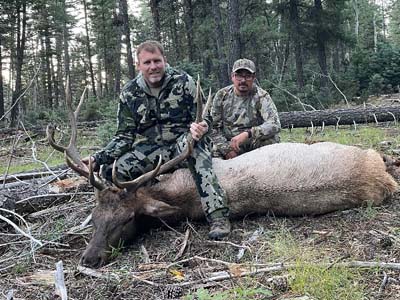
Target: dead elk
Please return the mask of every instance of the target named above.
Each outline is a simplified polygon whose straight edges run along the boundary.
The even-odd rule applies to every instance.
[[[282,143],[263,147],[230,160],[213,159],[214,169],[227,195],[232,218],[236,218],[252,213],[270,213],[281,216],[292,216],[315,215],[362,206],[367,203],[379,205],[397,189],[397,184],[387,172],[381,156],[374,150],[365,150],[355,147],[332,143],[319,143],[310,145],[293,143]],[[96,189],[97,206],[93,210],[92,218],[93,226],[93,235],[81,259],[82,264],[89,267],[100,267],[108,261],[111,247],[116,247],[120,241],[135,238],[136,222],[141,215],[163,218],[167,221],[189,218],[195,220],[204,218],[199,196],[188,169],[178,169],[166,179],[148,187],[142,184],[170,167],[169,162],[163,165],[158,165],[157,169],[130,182],[115,182],[116,186],[107,185],[93,175],[93,172],[78,165],[80,161],[67,159],[70,166],[78,173],[87,177]],[[61,147],[54,143],[53,134],[50,127],[48,133],[49,142],[55,147]],[[72,152],[68,148],[61,148],[66,152]]]

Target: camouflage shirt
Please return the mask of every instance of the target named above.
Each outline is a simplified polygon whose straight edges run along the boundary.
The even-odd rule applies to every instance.
[[[158,97],[153,96],[142,75],[140,74],[124,86],[121,93],[118,110],[118,124],[117,131],[114,137],[105,148],[95,154],[95,159],[98,164],[109,164],[127,152],[133,149],[136,144],[161,145],[169,145],[176,142],[176,139],[181,135],[188,132],[190,127],[190,123],[195,120],[196,106],[194,102],[195,92],[195,84],[192,78],[186,73],[181,73],[174,69],[167,67],[163,83]]]
[[[252,139],[275,139],[275,142],[279,141],[279,134],[281,126],[276,107],[270,96],[266,91],[255,85],[249,96],[238,96],[235,94],[233,84],[218,91],[214,98],[211,110],[212,124],[213,129],[212,136],[214,147],[224,155],[232,150],[229,144],[231,138],[245,131],[250,129],[252,133]]]

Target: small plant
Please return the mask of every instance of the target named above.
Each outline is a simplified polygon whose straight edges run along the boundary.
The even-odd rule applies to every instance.
[[[360,209],[361,214],[363,218],[363,219],[368,220],[374,219],[378,212],[377,208],[376,207],[372,205],[372,202],[368,201],[366,207]]]
[[[270,290],[263,288],[257,288],[249,287],[245,288],[241,287],[238,287],[233,289],[220,292],[211,293],[207,290],[202,288],[198,290],[193,294],[186,295],[184,299],[187,300],[228,300],[243,300],[264,299],[267,297],[272,296],[272,292]]]
[[[295,266],[290,272],[290,276],[291,280],[289,284],[292,292],[310,295],[313,299],[326,300],[337,299],[360,300],[365,299],[365,293],[361,284],[359,284],[361,280],[361,275],[349,269],[336,267],[328,268],[303,261],[298,261]]]
[[[120,239],[117,246],[116,247],[112,247],[111,245],[110,255],[110,259],[112,260],[118,257],[122,254],[122,251],[124,247],[124,241]]]

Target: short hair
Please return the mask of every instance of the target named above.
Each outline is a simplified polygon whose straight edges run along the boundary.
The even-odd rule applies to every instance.
[[[162,45],[158,41],[152,40],[148,40],[144,42],[143,42],[137,47],[136,52],[136,57],[138,62],[139,60],[139,56],[140,52],[145,51],[147,51],[151,53],[155,53],[158,49],[162,55],[163,57],[164,55],[164,50]]]

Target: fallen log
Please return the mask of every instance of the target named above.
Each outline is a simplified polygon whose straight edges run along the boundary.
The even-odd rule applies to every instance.
[[[283,112],[279,113],[282,128],[308,127],[319,126],[327,126],[331,125],[335,126],[340,125],[347,125],[371,123],[384,122],[391,121],[396,122],[400,117],[400,105],[395,106],[375,107],[363,107],[340,109],[317,110],[313,111],[303,111]]]

